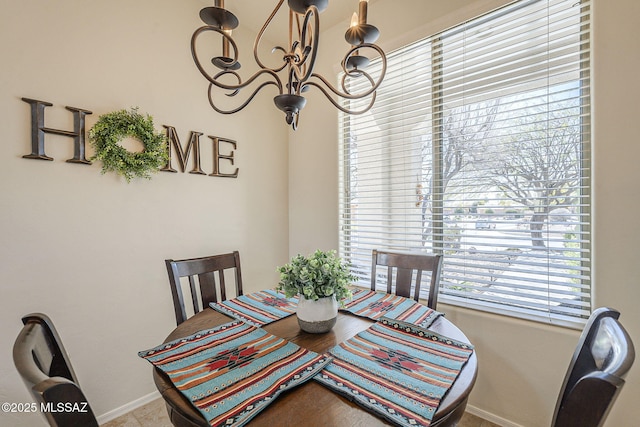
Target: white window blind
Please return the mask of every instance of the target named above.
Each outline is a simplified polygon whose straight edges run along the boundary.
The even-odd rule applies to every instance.
[[[444,254],[440,301],[555,323],[574,323],[588,317],[591,311],[590,138],[590,1],[530,0],[515,3],[390,53],[386,78],[379,90],[375,106],[370,112],[355,116],[341,113],[340,250],[363,285],[369,284],[372,248]],[[362,107],[358,101],[350,101],[349,109]],[[362,90],[354,81],[352,91]],[[381,66],[374,61],[370,67]]]

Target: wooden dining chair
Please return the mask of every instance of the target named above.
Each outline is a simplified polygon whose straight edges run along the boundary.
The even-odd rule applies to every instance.
[[[593,312],[582,333],[563,382],[553,416],[552,427],[601,427],[624,384],[624,378],[634,362],[635,350],[629,335],[618,320],[621,313],[613,309],[602,307]]]
[[[179,325],[187,319],[187,313],[180,278],[188,277],[190,291],[194,314],[209,306],[209,303],[226,300],[225,270],[234,269],[235,275],[235,288],[236,296],[242,295],[242,281],[239,252],[235,251],[230,253],[191,259],[178,260],[166,259],[166,263],[173,300],[177,325]],[[216,283],[216,272],[218,279]]]
[[[85,427],[99,427],[93,411],[80,387],[79,383],[68,356],[56,329],[48,316],[40,313],[33,313],[22,318],[23,327],[15,341],[13,349],[13,355],[14,363],[22,379],[38,406],[38,412],[42,413],[49,425],[53,427],[66,427],[70,426]],[[75,410],[58,410],[68,407]]]
[[[422,272],[431,272],[430,283],[427,306],[435,310],[437,305],[442,259],[442,255],[435,255],[392,252],[373,250],[372,255],[371,290],[376,290],[377,275],[377,266],[387,266],[386,278],[387,286],[386,293],[392,293],[392,285],[395,269],[395,289],[396,295],[412,298],[411,291],[413,286],[414,292],[413,299],[419,300],[422,277]],[[414,275],[415,270],[415,281],[412,282]]]

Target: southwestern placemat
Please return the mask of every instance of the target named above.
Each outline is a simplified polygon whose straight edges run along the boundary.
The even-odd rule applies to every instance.
[[[351,300],[345,301],[341,310],[347,311],[355,315],[369,318],[375,320],[385,317],[404,321],[427,329],[443,313],[436,311],[412,299],[382,292],[378,292],[368,289],[359,289],[354,291]]]
[[[178,390],[194,404],[211,426],[233,425],[242,426],[261,411],[281,393],[306,381],[318,373],[330,361],[330,357],[311,352],[285,340],[274,336],[259,328],[237,320],[167,343],[146,351],[139,352],[139,356],[147,360],[167,374]]]
[[[295,313],[297,305],[297,297],[287,299],[284,294],[274,290],[264,290],[217,303],[210,303],[211,308],[228,315],[234,318],[242,320],[252,325],[259,327],[289,316]]]
[[[429,426],[439,404],[457,377],[460,371],[473,352],[473,346],[443,337],[428,330],[408,323],[386,318],[382,318],[368,329],[330,350],[333,361],[314,379],[381,417],[399,426]]]

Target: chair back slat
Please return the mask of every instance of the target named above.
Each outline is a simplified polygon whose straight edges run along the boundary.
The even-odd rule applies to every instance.
[[[411,297],[412,278],[413,274],[413,270],[409,268],[398,267],[396,271],[396,279],[395,283],[396,289],[396,294],[407,297]],[[387,279],[390,283],[392,279],[392,275],[388,275]],[[391,292],[390,290],[387,292]]]
[[[420,294],[421,283],[422,279],[422,271],[424,270],[417,270],[416,276],[415,287],[415,294],[418,295]]]
[[[188,318],[181,283],[181,278],[188,277],[194,315],[213,302],[223,301],[227,299],[225,276],[225,270],[234,269],[235,287],[236,296],[242,295],[242,281],[239,252],[235,251],[230,253],[197,258],[178,260],[167,259],[165,262],[169,278],[177,324],[184,322]],[[218,277],[216,282],[216,272]]]
[[[211,302],[218,302],[217,291],[218,284],[222,294],[225,286],[223,282],[216,283],[215,275],[216,271],[222,274],[224,270],[222,269],[218,270],[217,267],[206,267],[209,268],[214,268],[214,270],[204,272],[197,275],[200,286],[200,295],[203,308],[205,307]],[[223,294],[219,300],[225,300],[225,299]],[[200,311],[200,309],[196,310],[193,313]]]
[[[194,313],[198,312],[200,304],[198,298],[198,286],[195,279],[195,276],[190,275],[188,278],[191,296]]]
[[[218,273],[220,288],[220,297],[222,301],[226,301],[226,288],[224,272],[223,270],[219,270]]]

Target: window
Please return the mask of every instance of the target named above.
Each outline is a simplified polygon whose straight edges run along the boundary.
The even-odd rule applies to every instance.
[[[589,2],[574,0],[522,0],[388,54],[388,71],[373,108],[368,113],[353,116],[341,113],[340,250],[363,285],[369,283],[372,248],[444,253],[440,301],[453,304],[559,324],[577,324],[588,317],[591,309],[590,142],[590,101]],[[357,109],[360,101],[352,101],[348,108]],[[351,91],[357,91],[359,82],[352,82]],[[369,67],[380,67],[375,61]]]

